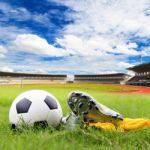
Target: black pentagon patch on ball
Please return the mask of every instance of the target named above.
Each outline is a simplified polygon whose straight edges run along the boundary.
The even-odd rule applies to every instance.
[[[23,99],[19,101],[16,105],[17,112],[18,114],[21,113],[27,113],[29,109],[32,102],[29,100],[25,98],[23,98]]]
[[[52,97],[48,96],[47,96],[44,101],[50,109],[57,109],[58,108],[57,103]]]

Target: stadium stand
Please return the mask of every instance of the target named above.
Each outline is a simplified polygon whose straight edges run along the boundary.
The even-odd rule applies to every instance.
[[[117,73],[113,74],[105,74],[89,75],[75,75],[74,80],[76,82],[91,82],[100,83],[115,84],[125,84],[125,82],[129,77],[129,75],[122,73]]]
[[[53,83],[62,83],[66,82],[67,75],[57,74],[58,75],[52,74],[37,74],[21,73],[5,72],[0,72],[0,84],[38,84],[38,83],[42,84],[42,83],[44,84],[48,83],[46,84]]]
[[[129,80],[127,82],[128,85],[132,85],[143,86],[150,86],[150,61],[149,63],[143,64],[138,65],[127,69],[130,70],[131,70],[135,72],[135,76],[134,76]]]

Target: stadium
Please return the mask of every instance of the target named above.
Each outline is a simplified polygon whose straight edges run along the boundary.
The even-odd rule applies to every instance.
[[[0,72],[0,84],[41,84],[58,83],[65,83],[67,75],[59,74],[55,75],[47,74],[36,74],[22,73],[18,73],[4,72]]]
[[[74,81],[77,82],[86,82],[84,83],[88,82],[93,83],[110,84],[125,84],[126,80],[131,76],[123,73],[118,73],[116,74],[106,74],[90,75],[75,75]]]
[[[123,73],[105,74],[90,74],[74,75],[74,79],[73,82],[76,83],[90,83],[109,84],[122,84],[140,86],[150,86],[150,63],[144,63],[146,64],[141,64],[127,69],[132,71],[135,72],[135,75],[133,76]],[[71,83],[66,74],[39,74],[23,73],[5,72],[0,71],[0,84],[44,84],[63,83]]]

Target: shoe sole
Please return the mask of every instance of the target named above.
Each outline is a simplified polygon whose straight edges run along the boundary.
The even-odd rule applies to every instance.
[[[90,96],[88,94],[81,92],[71,92],[73,93],[69,94],[68,100],[68,104],[71,109],[76,116],[80,116],[83,120],[84,122],[89,123],[93,123],[100,122],[105,123],[103,122],[108,122],[112,123],[117,126],[119,122],[123,120],[123,117],[118,113],[103,105],[99,103]]]

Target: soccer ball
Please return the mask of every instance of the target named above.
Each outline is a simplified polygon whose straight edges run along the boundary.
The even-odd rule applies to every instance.
[[[62,110],[60,105],[56,98],[51,94],[45,91],[41,90],[31,90],[23,93],[16,97],[11,106],[9,113],[9,119],[10,123],[12,126],[12,128],[16,128],[18,124],[25,124],[29,126],[32,126],[40,124],[41,125],[53,126],[54,127],[58,126],[61,120],[62,116]]]

